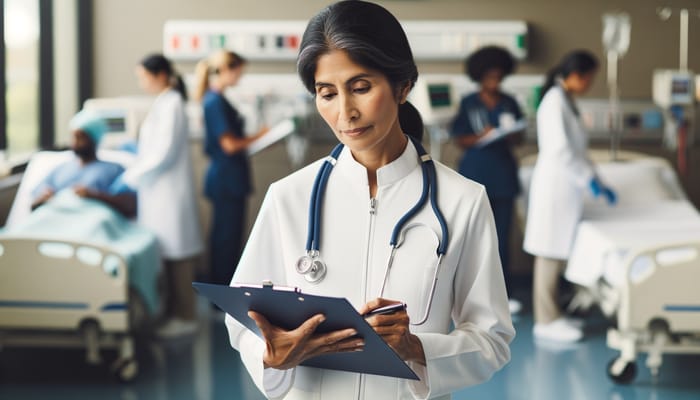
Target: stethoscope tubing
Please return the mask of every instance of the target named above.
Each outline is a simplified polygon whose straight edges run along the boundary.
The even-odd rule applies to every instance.
[[[437,175],[434,162],[419,142],[415,139],[409,136],[420,157],[423,183],[421,195],[416,204],[398,220],[394,228],[390,240],[391,250],[380,292],[379,297],[383,295],[389,272],[392,266],[395,253],[402,242],[401,232],[408,221],[415,217],[420,210],[424,208],[429,199],[434,214],[441,228],[441,237],[437,238],[438,243],[436,268],[429,292],[427,305],[420,321],[411,325],[421,325],[427,321],[437,284],[438,276],[443,257],[446,253],[449,240],[449,234],[446,221],[437,203]],[[314,181],[312,188],[309,206],[309,215],[306,248],[306,256],[301,258],[300,262],[306,258],[313,263],[307,264],[309,268],[300,267],[296,269],[305,276],[309,282],[317,283],[322,280],[326,272],[325,264],[320,259],[320,245],[321,215],[324,193],[330,175],[344,146],[340,142],[325,160]]]

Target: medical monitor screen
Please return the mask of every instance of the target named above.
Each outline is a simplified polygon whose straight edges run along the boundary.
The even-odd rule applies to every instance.
[[[672,80],[671,91],[672,95],[677,96],[681,95],[682,96],[689,95],[691,90],[690,80],[683,78],[675,78]]]
[[[99,110],[98,112],[107,125],[108,127],[108,133],[125,133],[127,129],[127,118],[125,110]]]
[[[433,108],[449,107],[451,104],[450,88],[449,84],[443,83],[439,84],[432,84],[428,85],[428,90],[430,105]]]

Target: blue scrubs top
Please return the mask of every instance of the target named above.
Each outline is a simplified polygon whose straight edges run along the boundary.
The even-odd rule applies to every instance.
[[[205,152],[210,158],[210,163],[206,174],[204,188],[205,194],[209,199],[214,199],[223,195],[242,197],[250,193],[252,189],[249,163],[246,151],[242,151],[232,155],[226,155],[220,145],[220,138],[225,133],[230,133],[242,138],[244,137],[244,120],[237,110],[228,102],[222,94],[211,90],[206,92],[202,100],[206,135],[205,140]]]
[[[520,186],[517,171],[517,164],[508,140],[499,139],[481,147],[474,147],[467,149],[460,160],[458,170],[464,176],[484,185],[490,198],[512,198],[517,196],[520,191]],[[515,99],[503,93],[500,94],[500,100],[493,109],[488,109],[481,100],[478,92],[464,97],[460,104],[459,110],[450,130],[450,136],[455,137],[465,135],[473,135],[483,130],[487,124],[497,128],[502,114],[510,113],[516,121],[522,118],[522,113]]]
[[[98,160],[91,162],[84,166],[77,157],[56,167],[32,192],[34,200],[47,189],[57,192],[64,189],[76,186],[83,186],[90,190],[107,193],[112,193],[111,188],[114,181],[124,172],[124,168],[117,164]]]

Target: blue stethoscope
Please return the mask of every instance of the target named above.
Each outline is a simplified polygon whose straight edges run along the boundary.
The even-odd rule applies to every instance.
[[[435,236],[438,244],[437,251],[437,262],[425,311],[421,320],[413,325],[421,325],[427,320],[433,299],[442,258],[446,252],[449,238],[447,224],[437,204],[437,175],[433,160],[419,142],[409,136],[417,151],[421,162],[423,185],[421,195],[418,201],[396,224],[392,232],[390,241],[391,251],[385,272],[380,292],[378,297],[382,297],[393,261],[397,250],[403,242],[406,232],[414,227],[427,225],[418,223],[406,224],[411,219],[426,205],[429,196],[432,210],[440,225],[441,231],[441,240],[432,229],[428,228]],[[309,208],[309,217],[306,247],[306,254],[299,258],[295,266],[298,273],[302,274],[308,282],[316,284],[323,280],[327,272],[327,267],[320,257],[320,240],[321,212],[323,197],[329,176],[343,148],[343,144],[338,144],[326,158],[314,181]]]

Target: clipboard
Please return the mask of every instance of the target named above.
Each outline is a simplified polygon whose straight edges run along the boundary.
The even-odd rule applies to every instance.
[[[250,144],[247,149],[248,155],[252,155],[257,153],[289,135],[294,131],[295,125],[292,119],[285,119],[270,128],[269,132],[264,135]]]
[[[508,128],[500,128],[496,129],[478,140],[475,144],[476,147],[483,147],[493,142],[501,139],[512,134],[517,133],[523,131],[527,128],[527,121],[523,119],[516,121],[513,125]]]
[[[263,337],[256,324],[246,313],[251,310],[261,313],[273,324],[284,329],[295,329],[314,314],[323,313],[327,319],[316,329],[319,334],[341,329],[354,328],[365,341],[364,351],[358,352],[335,353],[318,356],[305,361],[300,365],[312,367],[419,380],[418,376],[409,367],[374,330],[345,298],[318,296],[303,293],[297,288],[274,286],[268,281],[261,285],[236,285],[232,286],[194,282],[193,286],[196,290],[257,335]]]

